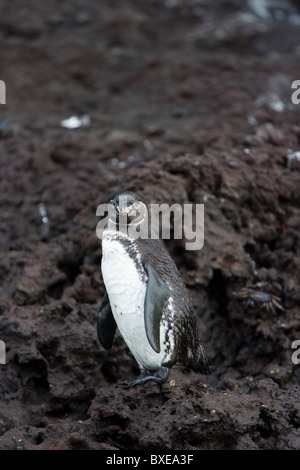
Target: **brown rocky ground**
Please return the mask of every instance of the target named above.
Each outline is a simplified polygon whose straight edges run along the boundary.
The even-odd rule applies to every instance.
[[[0,365],[0,449],[300,449],[300,365],[293,365],[291,343],[300,337],[299,300],[300,251],[299,236],[300,215],[299,160],[287,158],[300,147],[300,107],[291,102],[291,83],[300,78],[299,13],[296,2],[262,2],[256,10],[254,2],[186,0],[108,1],[0,1],[0,77],[7,85],[7,104],[0,106],[1,193],[0,268],[0,337],[7,345],[6,365]],[[103,351],[96,339],[96,316],[104,289],[100,272],[101,242],[96,236],[96,207],[120,188],[135,189],[150,202],[205,203],[205,245],[201,251],[185,251],[183,241],[165,242],[183,276],[194,301],[203,343],[218,368],[209,378],[174,369],[170,382],[159,388],[153,384],[127,391],[113,386],[116,381],[136,376],[138,370],[121,337],[117,336],[112,351]],[[284,310],[274,314],[258,306],[246,308],[246,302],[233,297],[232,292],[246,286],[280,296]],[[89,115],[91,125],[72,130],[61,127],[60,121],[74,115]],[[42,224],[41,203],[45,207],[50,223]]]

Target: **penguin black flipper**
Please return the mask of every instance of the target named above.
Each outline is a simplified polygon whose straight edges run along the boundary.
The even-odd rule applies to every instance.
[[[160,325],[163,312],[166,304],[171,294],[168,284],[158,275],[156,271],[152,269],[151,265],[148,263],[144,266],[148,276],[147,287],[144,304],[144,317],[146,334],[149,342],[154,351],[158,353],[160,352]]]
[[[102,346],[106,349],[111,349],[117,325],[113,316],[109,299],[107,292],[105,292],[104,296],[101,303],[98,315],[97,324],[97,335],[100,342]]]

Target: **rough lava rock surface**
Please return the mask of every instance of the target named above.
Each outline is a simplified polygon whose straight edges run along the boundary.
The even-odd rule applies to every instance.
[[[6,105],[0,105],[1,213],[0,246],[0,339],[6,343],[6,364],[0,365],[0,449],[300,449],[300,365],[292,363],[292,342],[300,339],[300,191],[299,159],[290,157],[300,149],[300,106],[291,102],[291,83],[299,78],[299,9],[296,2],[267,2],[259,9],[256,2],[222,1],[162,0],[111,2],[107,0],[32,2],[0,1],[0,78],[6,82]],[[100,271],[101,243],[96,234],[98,204],[107,201],[113,192],[126,188],[140,192],[149,203],[205,203],[205,245],[200,251],[185,251],[185,240],[166,240],[166,246],[174,258],[194,301],[201,339],[218,370],[208,378],[187,371],[173,370],[169,382],[160,387],[152,383],[128,391],[113,386],[118,380],[134,378],[139,371],[119,333],[111,351],[103,351],[96,338],[96,316],[104,289]],[[244,286],[279,296],[285,311],[271,312],[232,296]],[[91,124],[73,130],[62,127],[59,122],[73,116],[89,116]]]

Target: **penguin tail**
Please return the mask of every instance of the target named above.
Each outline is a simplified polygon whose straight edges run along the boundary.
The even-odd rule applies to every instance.
[[[197,350],[194,354],[192,359],[189,365],[194,372],[199,373],[204,375],[208,375],[214,372],[216,369],[211,359],[208,357],[206,351],[200,344]]]

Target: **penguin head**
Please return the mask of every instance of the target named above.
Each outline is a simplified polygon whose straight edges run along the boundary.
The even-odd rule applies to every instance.
[[[109,201],[111,206],[112,205],[115,211],[116,219],[117,223],[124,224],[140,224],[144,219],[147,213],[147,209],[143,198],[134,192],[130,191],[123,191],[115,194],[113,199]]]

